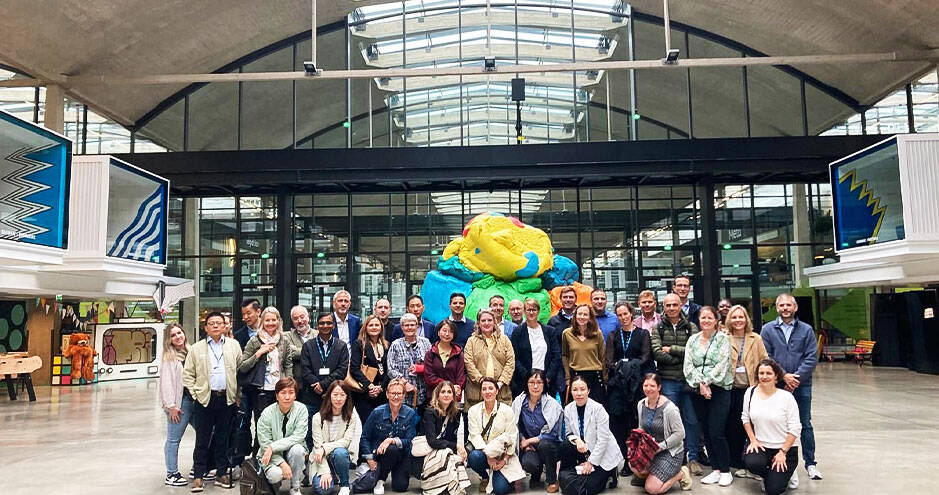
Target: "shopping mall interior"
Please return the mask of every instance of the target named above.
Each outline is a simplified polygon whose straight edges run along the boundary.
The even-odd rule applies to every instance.
[[[861,479],[875,492],[928,493],[929,446],[939,440],[931,413],[939,361],[911,355],[902,342],[872,366],[840,362],[860,342],[895,334],[911,317],[931,328],[939,271],[914,279],[846,267],[860,252],[842,244],[833,164],[900,135],[939,136],[939,2],[924,0],[793,1],[601,0],[343,0],[224,2],[59,2],[0,3],[0,115],[63,146],[73,173],[100,155],[111,155],[98,172],[63,182],[59,240],[39,247],[1,218],[0,248],[0,351],[40,355],[44,366],[33,373],[38,402],[0,400],[5,477],[19,494],[49,488],[65,492],[159,492],[165,418],[156,399],[156,379],[142,379],[71,386],[60,349],[69,336],[65,314],[97,339],[94,324],[117,324],[120,315],[144,322],[179,321],[195,341],[208,312],[220,311],[242,326],[241,301],[253,298],[286,314],[296,304],[327,312],[337,291],[350,291],[352,312],[366,317],[384,297],[397,319],[469,221],[484,212],[510,216],[547,233],[554,253],[570,259],[579,267],[579,283],[606,290],[610,306],[652,289],[660,303],[680,273],[691,278],[693,300],[713,304],[723,297],[746,308],[757,325],[776,319],[775,296],[792,292],[800,303],[799,315],[822,336],[818,350],[835,362],[819,364],[816,391],[816,430],[827,479],[798,489],[821,493],[850,493]],[[155,216],[154,247],[145,257],[113,254],[122,237],[110,212],[95,226],[97,207],[136,210],[144,196]],[[193,293],[164,308],[165,287],[193,281]],[[26,475],[37,466],[76,477],[73,484]],[[883,415],[885,403],[917,403],[913,411]],[[160,351],[155,332],[153,346],[134,362],[157,363]],[[899,273],[910,273],[912,250],[897,255]],[[736,483],[732,493],[759,493],[757,484]],[[939,233],[924,245],[939,260]],[[99,203],[77,201],[92,192],[104,194]],[[68,444],[76,451],[43,459]],[[121,183],[140,187],[119,197]]]

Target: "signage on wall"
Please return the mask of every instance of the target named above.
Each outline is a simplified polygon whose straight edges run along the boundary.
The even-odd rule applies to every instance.
[[[107,231],[108,256],[152,263],[164,264],[166,259],[168,196],[169,182],[165,179],[149,173],[122,161],[112,158],[109,168],[109,185]]]
[[[836,249],[843,250],[897,240],[905,239],[903,218],[897,141],[893,139],[833,163],[831,167],[831,182]]]
[[[67,227],[69,176],[71,161],[71,140],[0,110],[0,240],[9,240],[63,249],[67,247]]]

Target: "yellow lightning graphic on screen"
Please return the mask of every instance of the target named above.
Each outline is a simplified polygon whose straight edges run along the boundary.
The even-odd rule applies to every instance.
[[[867,187],[867,179],[858,181],[855,168],[840,176],[839,183],[843,183],[849,179],[851,180],[849,190],[853,191],[860,189],[858,199],[866,202],[866,207],[872,207],[871,216],[879,216],[873,232],[872,237],[876,239],[878,235],[886,210],[886,206],[880,206],[881,197],[874,197],[873,191]]]

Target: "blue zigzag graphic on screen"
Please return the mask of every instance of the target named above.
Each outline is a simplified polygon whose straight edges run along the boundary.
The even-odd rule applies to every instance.
[[[144,261],[152,261],[152,257],[159,252],[161,238],[162,220],[161,206],[163,202],[162,191],[158,189],[143,201],[133,220],[117,237],[113,245],[109,250],[108,255],[123,258]]]
[[[0,234],[0,239],[15,239],[25,237],[33,237],[48,231],[49,229],[29,223],[26,220],[33,216],[48,210],[50,206],[27,201],[27,197],[33,194],[51,188],[48,185],[31,181],[27,177],[32,174],[53,166],[50,164],[30,159],[26,155],[43,151],[56,145],[54,144],[38,147],[22,148],[5,157],[7,161],[17,164],[13,171],[1,179],[14,189],[0,198],[0,202],[8,205],[15,210],[12,214],[0,218],[0,231],[9,231],[9,234]]]
[[[850,179],[849,187],[849,191],[854,192],[859,189],[857,192],[859,201],[864,202],[866,207],[870,208],[870,216],[877,219],[871,233],[871,237],[877,238],[886,212],[886,206],[881,206],[881,197],[874,197],[874,191],[868,187],[868,183],[866,179],[858,180],[856,169],[852,169],[839,178],[839,184],[846,182]]]

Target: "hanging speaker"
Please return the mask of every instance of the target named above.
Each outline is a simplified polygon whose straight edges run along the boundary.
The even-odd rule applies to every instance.
[[[525,100],[525,78],[512,78],[512,101],[519,102]]]

